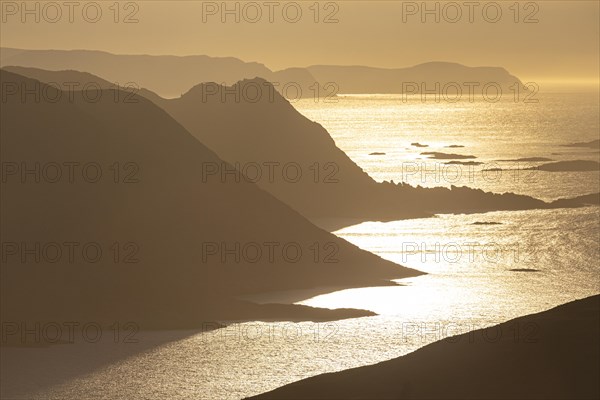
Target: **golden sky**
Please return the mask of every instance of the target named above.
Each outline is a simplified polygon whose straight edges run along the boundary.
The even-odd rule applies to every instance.
[[[466,5],[469,1],[445,2],[427,2],[426,6],[435,12],[425,15],[422,2],[382,1],[321,1],[315,7],[315,1],[280,2],[276,1],[228,2],[226,6],[234,13],[224,14],[223,2],[189,1],[120,1],[117,14],[113,1],[98,1],[92,5],[77,1],[72,11],[73,23],[69,22],[69,8],[59,1],[62,15],[58,16],[55,6],[42,2],[29,2],[30,14],[24,12],[21,1],[15,2],[2,0],[1,46],[36,49],[88,49],[103,50],[115,53],[232,56],[248,61],[258,61],[275,70],[293,66],[305,66],[318,64],[364,65],[386,67],[403,67],[429,61],[451,61],[473,66],[501,66],[523,79],[530,81],[598,81],[599,59],[599,1],[523,1],[471,2],[473,9]],[[126,19],[139,22],[125,23]],[[98,8],[102,14],[96,18]]]

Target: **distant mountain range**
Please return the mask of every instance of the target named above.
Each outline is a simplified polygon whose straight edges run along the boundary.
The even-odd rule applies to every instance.
[[[471,67],[449,62],[430,62],[407,68],[386,69],[363,66],[342,66],[318,65],[305,68],[297,67],[274,71],[260,63],[243,61],[232,57],[212,57],[204,55],[184,56],[117,55],[101,51],[79,50],[28,50],[9,48],[0,48],[0,67],[11,66],[34,67],[49,70],[64,70],[71,69],[88,72],[102,77],[112,83],[123,85],[128,82],[133,82],[166,98],[178,97],[200,82],[214,82],[229,86],[241,80],[259,77],[273,83],[276,89],[289,98],[306,97],[328,98],[337,94],[350,93],[362,94],[375,93],[419,93],[431,90],[451,95],[455,93],[458,87],[465,97],[469,95],[469,85],[473,85],[474,94],[480,97],[485,84],[497,85],[506,93],[514,84],[523,85],[519,79],[501,67]],[[494,96],[493,87],[489,93]]]
[[[361,66],[339,66],[321,65],[311,66],[306,69],[320,82],[335,82],[339,85],[340,93],[354,93],[358,94],[377,93],[419,93],[431,91],[444,93],[444,88],[449,93],[455,93],[454,87],[457,83],[466,98],[469,92],[468,84],[474,84],[473,89],[476,96],[480,96],[484,85],[489,84],[498,84],[504,92],[510,90],[510,86],[517,84],[523,86],[522,82],[502,67],[469,67],[457,63],[445,62],[429,62],[406,68],[398,68],[390,69]],[[494,94],[493,89],[490,89],[490,95]]]
[[[117,55],[101,51],[77,50],[68,51],[60,50],[26,50],[7,48],[0,48],[0,67],[11,65],[33,67],[49,70],[62,70],[71,69],[88,72],[102,77],[114,84],[119,83],[122,87],[128,82],[134,82],[141,87],[145,87],[157,92],[166,97],[174,97],[183,94],[200,81],[206,80],[231,84],[240,79],[272,74],[270,70],[262,64],[244,62],[234,57],[220,58],[200,55],[183,57],[173,56],[127,55]]]

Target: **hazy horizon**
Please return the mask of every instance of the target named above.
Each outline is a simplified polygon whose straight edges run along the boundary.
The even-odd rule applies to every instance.
[[[228,14],[220,2],[158,1],[127,2],[117,14],[106,6],[98,23],[87,23],[78,9],[74,9],[72,24],[67,19],[68,9],[63,6],[58,22],[49,22],[56,11],[50,8],[44,12],[44,1],[39,9],[39,23],[21,23],[21,19],[35,21],[35,13],[28,15],[21,9],[8,9],[5,1],[2,7],[2,46],[27,49],[95,49],[116,54],[175,55],[209,55],[213,57],[233,57],[263,64],[273,70],[314,65],[360,65],[383,68],[401,68],[438,60],[458,63],[470,66],[500,66],[523,80],[559,85],[567,83],[597,85],[599,81],[599,3],[592,1],[558,1],[520,2],[518,9],[506,2],[500,2],[498,22],[491,22],[496,11],[492,6],[484,13],[481,9],[491,2],[480,3],[471,10],[460,3],[446,2],[430,2],[425,6],[438,11],[428,14],[428,8],[421,9],[421,2],[319,2],[318,11],[313,3],[299,2],[300,17],[294,22],[276,7],[271,10],[264,6],[253,8],[231,2],[226,7],[238,11]],[[453,8],[452,3],[461,5],[460,10]]]
[[[534,82],[540,85],[540,92],[555,92],[574,93],[584,91],[584,92],[595,91],[600,87],[600,80],[573,79],[555,80],[557,79],[541,80],[528,80],[517,76],[524,82]],[[206,54],[189,54],[185,55],[165,54],[133,53],[116,53],[101,49],[71,48],[49,48],[45,49],[39,48],[16,48],[8,46],[2,46],[0,49],[7,48],[22,50],[47,51],[79,51],[102,52],[122,56],[135,56],[180,57],[207,56],[213,58],[234,58],[246,63],[256,63],[265,66],[273,71],[277,70],[257,60],[249,60],[243,59],[234,55],[227,56]],[[388,70],[409,68],[430,63],[439,63],[458,64],[470,67],[497,67],[507,69],[509,73],[513,72],[501,65],[470,65],[451,60],[430,60],[416,64],[391,67],[379,67],[367,64],[335,65],[336,66],[356,66],[374,68],[379,68]],[[317,65],[326,65],[324,64],[312,64],[303,66],[295,65],[291,65],[284,68],[305,68]],[[343,93],[347,95],[353,93]]]

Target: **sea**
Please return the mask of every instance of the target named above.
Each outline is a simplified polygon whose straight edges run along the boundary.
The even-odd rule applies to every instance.
[[[520,316],[545,310],[570,301],[600,293],[600,206],[582,208],[441,215],[429,218],[385,222],[366,222],[334,231],[337,236],[393,262],[428,273],[419,277],[397,280],[395,286],[340,290],[302,300],[301,304],[329,308],[358,308],[374,311],[378,316],[323,323],[261,322],[236,323],[215,331],[188,331],[136,332],[133,341],[117,340],[111,331],[94,344],[85,341],[42,348],[2,348],[2,398],[21,399],[156,399],[241,399],[311,376],[372,364],[404,355],[443,338],[482,328],[482,333],[489,342],[508,334],[517,342],[532,343],[540,332],[535,325],[516,326],[503,333],[492,326]],[[576,160],[600,161],[598,148],[574,147],[569,145],[600,138],[600,107],[598,93],[537,93],[533,102],[507,96],[495,102],[481,98],[455,102],[420,96],[386,95],[342,95],[328,99],[300,99],[292,105],[306,117],[323,125],[343,151],[377,181],[403,182],[426,187],[468,186],[498,193],[511,192],[537,197],[546,201],[600,192],[600,172],[546,172],[534,168],[549,162]],[[429,153],[459,154],[461,164],[446,164],[454,160],[433,158]]]

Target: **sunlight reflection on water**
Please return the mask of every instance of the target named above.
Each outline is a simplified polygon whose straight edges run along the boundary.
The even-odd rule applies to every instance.
[[[324,103],[305,98],[293,104],[302,114],[324,126],[340,148],[377,181],[390,180],[428,187],[453,185],[474,187],[501,193],[507,191],[549,200],[589,193],[600,186],[600,177],[597,171],[571,173],[557,172],[528,171],[527,168],[536,167],[544,163],[527,161],[514,162],[498,161],[532,157],[544,157],[555,161],[580,159],[599,161],[599,149],[563,147],[564,144],[597,139],[600,131],[599,98],[595,93],[538,93],[539,103],[520,103],[504,97],[497,104],[483,101],[436,102],[432,99],[422,101],[420,95],[410,96],[404,102],[402,95],[346,95]],[[448,160],[436,160],[420,154],[431,151],[475,156],[470,161],[484,163],[480,165],[450,165]],[[417,142],[428,147],[417,147],[410,145]],[[500,167],[503,171],[483,171]],[[375,156],[371,152],[382,152],[386,154]],[[449,148],[456,145],[465,147]]]
[[[324,323],[268,323],[258,322],[234,324],[225,329],[204,333],[191,331],[184,337],[152,348],[69,381],[34,393],[36,398],[73,398],[118,399],[142,398],[207,399],[236,399],[270,390],[282,385],[310,376],[378,362],[402,355],[444,337],[496,324],[518,316],[547,309],[571,300],[599,293],[598,272],[600,207],[571,210],[498,212],[481,215],[442,216],[437,218],[383,223],[365,223],[340,230],[338,235],[385,258],[427,271],[428,275],[397,281],[405,286],[354,289],[344,290],[306,300],[303,304],[332,308],[349,307],[369,309],[378,312],[379,316]],[[434,244],[463,243],[495,243],[510,250],[502,256],[469,251],[436,257]],[[69,362],[115,348],[110,342],[99,345],[76,345],[67,350]],[[426,255],[413,250],[406,254],[402,253],[402,243],[426,243]],[[169,337],[169,332],[143,332],[139,340],[156,340],[157,336]],[[54,358],[48,356],[60,369],[66,355]],[[539,272],[511,272],[514,267],[535,269]],[[501,222],[501,225],[472,225],[476,221]],[[10,358],[10,353],[3,352],[3,361]],[[509,246],[520,245],[518,254]]]

